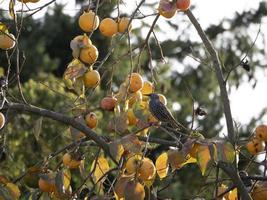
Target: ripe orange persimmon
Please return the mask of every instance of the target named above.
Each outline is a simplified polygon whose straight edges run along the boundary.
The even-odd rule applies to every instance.
[[[130,20],[130,18],[124,17],[123,17],[119,19],[118,22],[118,30],[121,34],[122,33],[126,32],[127,28],[127,26],[128,28],[128,31],[130,32],[132,28],[131,24],[129,25]],[[130,26],[128,27],[128,26],[128,25]]]
[[[148,158],[143,158],[142,162],[138,171],[139,172],[139,176],[138,176],[142,181],[146,181],[152,179],[154,176],[156,172],[156,168],[153,162]]]
[[[117,180],[114,186],[114,191],[116,195],[118,198],[119,199],[124,198],[125,194],[125,188],[127,184],[130,180],[130,177],[124,176],[122,176],[118,179]]]
[[[260,152],[264,151],[265,146],[264,142],[256,138],[253,138],[252,140],[248,142],[246,146],[248,151],[249,151],[250,154],[255,155]]]
[[[38,182],[39,188],[41,191],[46,192],[54,192],[56,189],[55,180],[53,176],[49,173],[45,175],[45,179],[43,176],[43,178],[41,177]]]
[[[97,126],[98,122],[98,120],[96,114],[93,112],[91,112],[85,116],[85,119],[87,126],[91,128],[92,129],[93,129]]]
[[[2,129],[4,127],[5,123],[5,117],[1,111],[0,114],[0,129]]]
[[[130,181],[126,184],[125,191],[125,199],[128,200],[143,200],[145,197],[145,191],[144,186],[140,183],[136,181],[132,180],[134,181]]]
[[[267,125],[260,125],[258,126],[257,127],[255,131],[257,133],[255,134],[258,139],[263,141],[267,141]]]
[[[224,193],[227,189],[228,187],[225,185],[223,184],[219,186],[218,189],[218,195],[220,195]],[[228,197],[229,193],[225,193],[227,194],[223,195],[223,197],[217,199],[220,200],[229,200]],[[215,195],[215,190],[214,193]]]
[[[100,82],[100,75],[98,71],[96,70],[90,70],[84,74],[84,79],[83,77],[85,87],[96,87]]]
[[[100,103],[100,107],[105,110],[109,111],[113,111],[117,103],[117,99],[114,97],[106,96],[108,97],[103,98]]]
[[[167,11],[163,11],[165,10],[159,8],[158,11],[159,9],[159,14],[164,17],[168,19],[172,18],[176,13],[176,9],[171,10]]]
[[[138,155],[134,155],[128,158],[127,162],[126,160],[125,168],[128,174],[130,174],[137,173],[140,166],[141,166],[142,162],[142,156],[137,154]]]
[[[189,9],[190,5],[190,0],[177,0],[176,3],[177,10],[178,9],[182,11],[185,11]]]
[[[135,102],[139,102],[142,101],[142,95],[141,91],[137,91],[129,95],[129,102],[128,103],[129,107],[132,107]]]
[[[7,50],[13,48],[15,45],[15,37],[14,35],[10,33],[8,34],[4,34],[0,33],[0,49]]]
[[[228,200],[238,200],[237,189],[236,188],[232,190],[228,193]]]
[[[88,12],[84,12],[79,18],[79,25],[82,30],[86,32],[91,32],[97,29],[99,25],[99,17],[91,10]]]
[[[106,36],[107,37],[111,37],[115,35],[118,31],[118,25],[113,19],[109,18],[106,18],[104,19],[100,22],[99,29],[102,35]]]
[[[152,83],[149,81],[144,81],[143,88],[142,86],[141,92],[143,95],[147,95],[153,93],[154,91],[154,87],[153,83]]]
[[[131,92],[137,92],[137,91],[142,89],[144,82],[143,84],[143,79],[141,75],[138,73],[132,73],[127,79],[127,85],[129,82],[129,88]]]
[[[79,58],[84,62],[88,64],[92,64],[97,60],[99,53],[97,48],[93,45],[89,45],[86,47],[81,49]]]
[[[65,153],[63,157],[63,164],[69,168],[70,169],[75,169],[79,167],[81,163],[81,160],[76,160],[75,157],[74,159],[70,153]]]
[[[267,194],[267,183],[264,181],[259,181],[255,186],[251,194],[253,200],[266,200]]]

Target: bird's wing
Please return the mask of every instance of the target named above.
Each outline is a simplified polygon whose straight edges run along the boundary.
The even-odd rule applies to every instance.
[[[161,113],[163,118],[165,119],[163,120],[160,121],[171,123],[169,124],[171,124],[175,127],[180,128],[182,125],[178,122],[177,122],[168,108],[161,102],[159,102],[160,104],[158,108],[160,109],[160,113]]]

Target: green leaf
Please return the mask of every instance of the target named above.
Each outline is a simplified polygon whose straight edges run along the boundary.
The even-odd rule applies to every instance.
[[[34,135],[37,141],[38,141],[39,137],[41,132],[42,126],[43,117],[40,117],[36,122],[33,128]]]
[[[218,151],[218,160],[225,162],[232,163],[234,162],[235,158],[235,151],[233,146],[230,142],[220,141],[221,142],[216,142],[216,146]]]

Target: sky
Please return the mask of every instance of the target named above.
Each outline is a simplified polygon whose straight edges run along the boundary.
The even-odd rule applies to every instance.
[[[249,83],[244,83],[237,89],[232,88],[230,95],[230,99],[233,116],[236,121],[245,124],[249,122],[252,117],[257,117],[260,112],[261,112],[262,108],[267,107],[267,95],[264,94],[267,84],[267,72],[260,69],[255,71],[258,82],[254,90]],[[241,12],[244,10],[256,9],[261,1],[259,0],[200,0],[191,0],[191,4],[196,6],[193,14],[198,18],[199,22],[204,29],[211,24],[215,24],[225,18],[231,18],[237,12]],[[75,7],[75,0],[60,0],[56,2],[61,2],[66,5],[64,12],[74,16],[79,11],[79,7]],[[166,19],[160,17],[159,23],[163,30],[168,30],[168,37],[176,38],[177,33],[166,26]],[[125,0],[126,4],[125,7],[120,7],[123,12],[125,9],[128,13],[136,7],[136,4],[141,0]],[[28,4],[29,8],[37,7],[51,1],[49,0],[40,0],[40,2],[36,4]],[[261,26],[261,30],[266,32],[266,41],[267,39],[267,19],[263,18]],[[0,8],[7,8],[8,0],[0,0]],[[184,15],[179,12],[175,17],[171,19],[173,23],[178,17],[186,19]],[[197,34],[192,32],[192,40],[200,40]],[[252,40],[256,36],[258,27],[254,30],[251,34]],[[41,17],[47,10],[43,10],[35,17]],[[267,124],[267,116],[261,120],[262,122]],[[147,22],[152,24],[153,18],[146,19]],[[160,41],[165,39],[166,35],[159,36]],[[138,22],[134,22],[133,27],[139,26]],[[141,11],[145,13],[151,11],[143,10]],[[180,30],[186,27],[180,26]],[[148,2],[155,2],[155,0],[151,0]],[[255,44],[260,45],[260,39],[259,42]],[[144,33],[148,30],[144,29]]]

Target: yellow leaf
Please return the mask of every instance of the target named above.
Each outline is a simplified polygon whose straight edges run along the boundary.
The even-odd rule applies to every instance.
[[[108,161],[102,156],[100,156],[97,160],[97,162],[93,161],[91,168],[91,173],[94,169],[93,175],[96,182],[97,182],[101,179],[102,182],[103,180],[104,182],[105,178],[103,178],[103,175],[108,172],[110,168],[109,165]]]
[[[156,163],[156,167],[157,173],[160,178],[161,179],[165,178],[167,175],[169,167],[168,158],[168,154],[165,152],[161,154],[157,159],[155,165]]]
[[[11,195],[14,199],[18,199],[19,198],[21,194],[19,189],[18,186],[10,182],[6,184],[6,186],[8,189]]]
[[[16,18],[14,4],[15,6],[15,4],[14,0],[10,0],[9,3],[9,12],[11,19],[15,20],[14,19]]]
[[[205,174],[207,167],[208,169],[209,164],[215,160],[217,160],[217,152],[214,144],[210,144],[206,145],[200,145],[198,149],[197,156],[197,162],[203,175]]]

